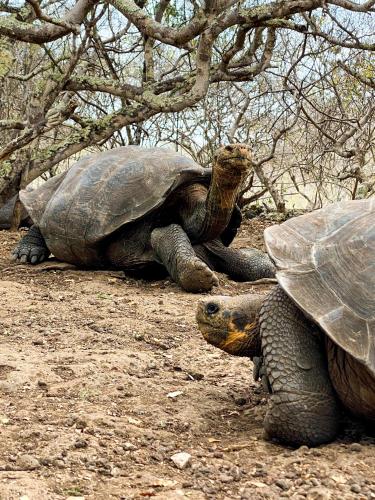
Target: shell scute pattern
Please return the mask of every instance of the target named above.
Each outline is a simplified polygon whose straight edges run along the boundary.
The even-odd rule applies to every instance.
[[[265,231],[266,245],[270,256],[277,266],[277,277],[281,286],[297,305],[325,331],[334,342],[369,368],[375,376],[375,201],[370,199],[342,202],[290,220],[279,226],[273,226]]]
[[[33,222],[38,225],[51,252],[61,259],[78,264],[100,261],[100,254],[96,254],[96,248],[103,239],[130,222],[137,220],[161,206],[168,194],[185,182],[199,181],[208,184],[211,176],[211,170],[202,168],[190,158],[171,150],[156,148],[147,149],[135,146],[127,146],[83,158],[59,177],[51,179],[30,193],[22,191],[20,197]]]

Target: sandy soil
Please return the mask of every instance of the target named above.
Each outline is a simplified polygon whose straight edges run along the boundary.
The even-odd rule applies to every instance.
[[[8,254],[20,235],[0,231],[0,289],[2,306],[0,316],[0,500],[115,499],[256,499],[260,498],[329,499],[375,499],[375,441],[356,426],[351,426],[335,443],[315,449],[302,448],[295,450],[264,441],[262,437],[262,421],[266,407],[266,396],[251,378],[251,364],[248,360],[230,357],[206,344],[197,329],[194,317],[199,295],[186,294],[170,281],[146,283],[123,277],[121,273],[76,271],[42,271],[9,263]],[[245,224],[236,246],[261,246],[264,222],[254,221]],[[213,293],[243,293],[255,288],[245,284],[238,285],[220,275],[220,285]],[[179,470],[169,457],[178,452],[188,452],[192,459],[185,469]]]

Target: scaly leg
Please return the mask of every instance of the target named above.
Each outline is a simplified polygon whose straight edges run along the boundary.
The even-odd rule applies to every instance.
[[[275,269],[267,254],[256,249],[251,248],[247,249],[235,249],[226,247],[219,239],[214,241],[200,245],[195,245],[194,249],[197,255],[213,269],[225,273],[231,278],[236,281],[254,281],[263,278],[271,278],[275,276]]]
[[[17,261],[24,263],[28,262],[32,264],[36,264],[41,262],[47,259],[50,254],[44,239],[39,229],[36,225],[32,225],[28,232],[18,243],[11,255],[12,260]]]
[[[191,292],[209,291],[218,281],[215,275],[204,262],[196,256],[189,239],[183,229],[178,224],[172,224],[166,227],[153,229],[151,236],[151,244],[157,256],[165,266],[173,280],[177,282],[185,290]]]
[[[271,390],[269,405],[264,424],[265,430],[269,437],[297,446],[303,445],[314,446],[333,440],[338,431],[340,414],[336,396],[329,377],[324,344],[321,339],[319,329],[307,319],[280,287],[276,287],[265,300],[260,312],[260,327],[264,365]]]

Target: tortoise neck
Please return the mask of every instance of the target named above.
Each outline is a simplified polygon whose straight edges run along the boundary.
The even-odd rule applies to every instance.
[[[246,340],[242,342],[238,347],[238,352],[237,350],[239,356],[244,356],[252,358],[256,356],[261,356],[261,341],[259,323],[259,319],[257,315],[252,328],[248,333]]]
[[[230,220],[239,190],[242,183],[246,176],[247,172],[243,170],[232,170],[230,171],[218,162],[213,165],[212,174],[212,178],[204,209],[204,217],[196,237],[197,241],[210,241],[220,236],[227,226]]]

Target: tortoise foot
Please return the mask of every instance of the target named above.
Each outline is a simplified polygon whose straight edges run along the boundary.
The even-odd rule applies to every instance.
[[[209,291],[218,281],[215,275],[206,264],[197,257],[189,239],[182,227],[176,224],[171,224],[170,226],[154,229],[151,235],[151,243],[157,258],[163,263],[172,279],[180,285],[185,290],[189,292],[196,292]]]
[[[205,263],[197,258],[193,258],[186,262],[184,268],[180,273],[177,280],[181,287],[188,292],[203,292],[211,290],[213,286],[218,286],[218,278]]]
[[[36,264],[42,262],[47,259],[50,253],[47,247],[38,227],[34,225],[30,229],[28,233],[21,239],[13,251],[11,255],[12,260],[17,261],[21,263],[27,263]]]

